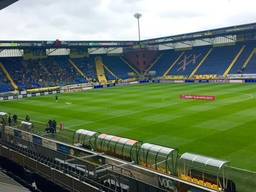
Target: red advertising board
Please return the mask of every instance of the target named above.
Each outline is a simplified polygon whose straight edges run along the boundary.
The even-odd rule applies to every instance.
[[[184,100],[202,100],[211,101],[215,101],[216,100],[216,96],[209,96],[195,95],[181,95],[180,98]]]

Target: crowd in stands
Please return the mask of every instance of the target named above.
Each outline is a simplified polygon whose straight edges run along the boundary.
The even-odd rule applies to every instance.
[[[92,80],[97,78],[96,72],[96,68],[94,63],[94,59],[96,58],[92,57],[89,57],[91,58],[82,58],[72,59],[73,61],[79,68],[87,77],[87,78]]]
[[[19,88],[23,89],[38,88],[42,87],[59,86],[78,83],[83,83],[77,71],[68,63],[68,59],[64,57],[54,57],[40,60],[25,60],[17,58],[15,59],[6,59],[3,63]]]
[[[6,92],[11,91],[11,86],[5,75],[6,74],[2,74],[4,73],[0,70],[0,92]]]

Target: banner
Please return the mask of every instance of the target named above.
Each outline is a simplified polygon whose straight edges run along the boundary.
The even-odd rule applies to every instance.
[[[180,99],[187,100],[200,100],[215,101],[216,99],[216,97],[214,96],[206,96],[192,95],[182,95],[181,94]]]

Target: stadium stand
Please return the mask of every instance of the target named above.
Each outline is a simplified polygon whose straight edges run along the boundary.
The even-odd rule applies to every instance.
[[[5,67],[2,63],[0,63],[0,67],[3,72],[3,73],[8,81],[9,81],[11,85],[14,90],[18,90],[18,88],[12,77],[11,77],[9,73]]]
[[[107,80],[124,79],[129,79],[128,73],[134,71],[135,59],[132,64],[124,58],[117,56],[110,56],[106,55],[100,56],[93,56],[82,58],[77,58],[71,59],[65,56],[49,57],[44,59],[30,60],[25,60],[21,57],[11,58],[2,58],[1,61],[3,65],[19,88],[20,90],[53,86],[61,86],[71,84],[84,83],[88,82],[88,79],[100,79],[100,82],[106,82]],[[208,53],[211,48],[209,46],[199,47],[188,50],[174,50],[162,51],[150,57],[150,61],[151,65],[147,65],[148,69],[144,66],[136,66],[141,70],[139,72],[152,70],[157,72],[157,76],[165,76],[188,77],[191,73],[195,72],[195,75],[223,75],[224,72],[232,74],[241,73],[255,73],[256,71],[254,65],[256,58],[253,44],[238,45],[212,48],[213,52]],[[13,90],[12,85],[2,70],[0,74],[1,84],[0,92],[5,92]],[[130,54],[130,61],[135,58],[134,54]],[[98,74],[102,72],[105,75]],[[208,57],[205,56],[210,53]]]
[[[240,57],[244,51],[246,47],[244,44],[238,53],[233,60],[224,73],[223,76],[226,77],[229,73],[233,67],[237,62]]]
[[[130,67],[130,68],[135,74],[139,75],[140,73],[136,67],[132,66],[129,62],[125,57],[121,56],[120,59]]]
[[[152,68],[151,70],[156,71],[158,76],[163,76],[165,73],[175,61],[180,55],[181,53],[176,51],[172,51],[168,50],[169,51],[162,51],[162,55],[160,59],[157,62]]]
[[[83,58],[72,59],[72,60],[76,65],[85,75],[86,77],[87,75],[88,79],[96,79],[97,77],[96,72],[95,61],[94,62],[95,58],[92,56],[88,58],[87,57]]]
[[[195,48],[191,50],[185,51],[181,58],[177,61],[173,68],[170,72],[170,75],[178,75],[189,76],[197,65],[198,65],[209,49],[208,47],[202,47],[200,48]]]
[[[253,55],[250,59],[247,65],[243,70],[242,68],[242,73],[251,74],[256,73],[256,57],[255,50],[253,54]]]
[[[254,45],[252,44],[247,44],[243,52],[239,58],[237,62],[231,70],[230,73],[231,74],[243,73],[243,69],[242,69],[244,64],[252,52],[254,48]]]
[[[255,66],[256,60],[255,42],[248,42],[246,43],[239,43],[235,45],[221,46],[204,46],[177,50],[173,49],[169,50],[156,51],[149,50],[148,52],[144,50],[140,52],[128,52],[124,54],[111,55],[105,54],[98,54],[75,58],[64,55],[60,56],[50,56],[38,59],[27,59],[23,57],[1,57],[0,62],[0,92],[6,92],[19,89],[22,90],[37,88],[69,85],[74,84],[78,84],[97,81],[105,85],[108,81],[120,79],[125,80],[134,77],[141,78],[146,77],[150,77],[150,72],[155,72],[154,77],[164,77],[165,79],[176,80],[187,78],[193,78],[197,80],[214,79],[220,77],[225,78],[229,74],[255,74],[256,70]]]
[[[69,60],[68,60],[72,67],[73,65],[74,69],[82,76],[78,79],[78,82],[82,83],[90,81],[89,80],[89,79],[81,70],[70,58]]]
[[[225,71],[233,60],[240,50],[241,49],[241,45],[235,45],[235,46],[215,47],[207,59],[203,64],[198,70],[196,74],[197,75],[203,75],[212,74],[223,75]]]
[[[0,92],[8,92],[12,90],[11,85],[9,83],[2,70],[0,70]]]
[[[105,74],[107,80],[110,81],[116,80],[120,78],[118,77],[104,64]]]
[[[224,76],[228,74],[251,74],[256,73],[255,62],[256,62],[255,47],[253,43],[240,44],[229,46],[215,47],[205,46],[184,50],[175,50],[155,51],[143,51],[137,56],[134,52],[128,53],[124,56],[102,55],[90,55],[89,57],[77,58],[72,58],[65,56],[53,56],[41,59],[32,59],[28,60],[21,57],[13,57],[1,58],[2,67],[0,73],[0,92],[6,92],[17,89],[16,83],[20,90],[54,86],[62,86],[72,84],[77,84],[89,82],[98,79],[100,83],[105,83],[109,80],[124,79],[129,79],[129,73],[133,73],[139,75],[145,74],[150,71],[155,71],[158,77],[165,77],[177,79],[181,79],[185,77],[193,77],[196,79],[204,79],[205,75],[210,75],[208,79],[215,79],[217,75]],[[136,57],[138,60],[136,64]]]
[[[1,58],[1,61],[10,75],[16,83],[19,88],[24,89],[26,88],[26,84],[25,83],[26,79],[25,78],[25,74],[22,72],[26,70],[24,65],[22,65],[22,58]]]
[[[125,62],[121,60],[119,56],[103,56],[103,61],[106,67],[120,79],[127,79],[129,78],[128,75],[129,72],[133,72],[132,71],[127,64],[123,63]],[[107,73],[108,79],[115,79],[112,74]]]
[[[47,59],[37,60],[24,60],[21,58],[11,58],[3,59],[2,63],[8,71],[21,90],[25,89],[45,87],[51,86],[62,85],[72,84],[77,83],[81,83],[82,79],[80,74],[76,72],[76,70],[69,65],[67,57],[52,57]]]

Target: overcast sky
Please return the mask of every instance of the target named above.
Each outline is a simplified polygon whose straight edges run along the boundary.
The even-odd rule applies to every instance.
[[[256,0],[21,0],[5,9],[0,11],[0,40],[53,40],[57,39],[64,40],[137,40],[137,23],[133,16],[136,11],[142,13],[141,26],[142,39],[166,36],[228,26],[256,22]]]

